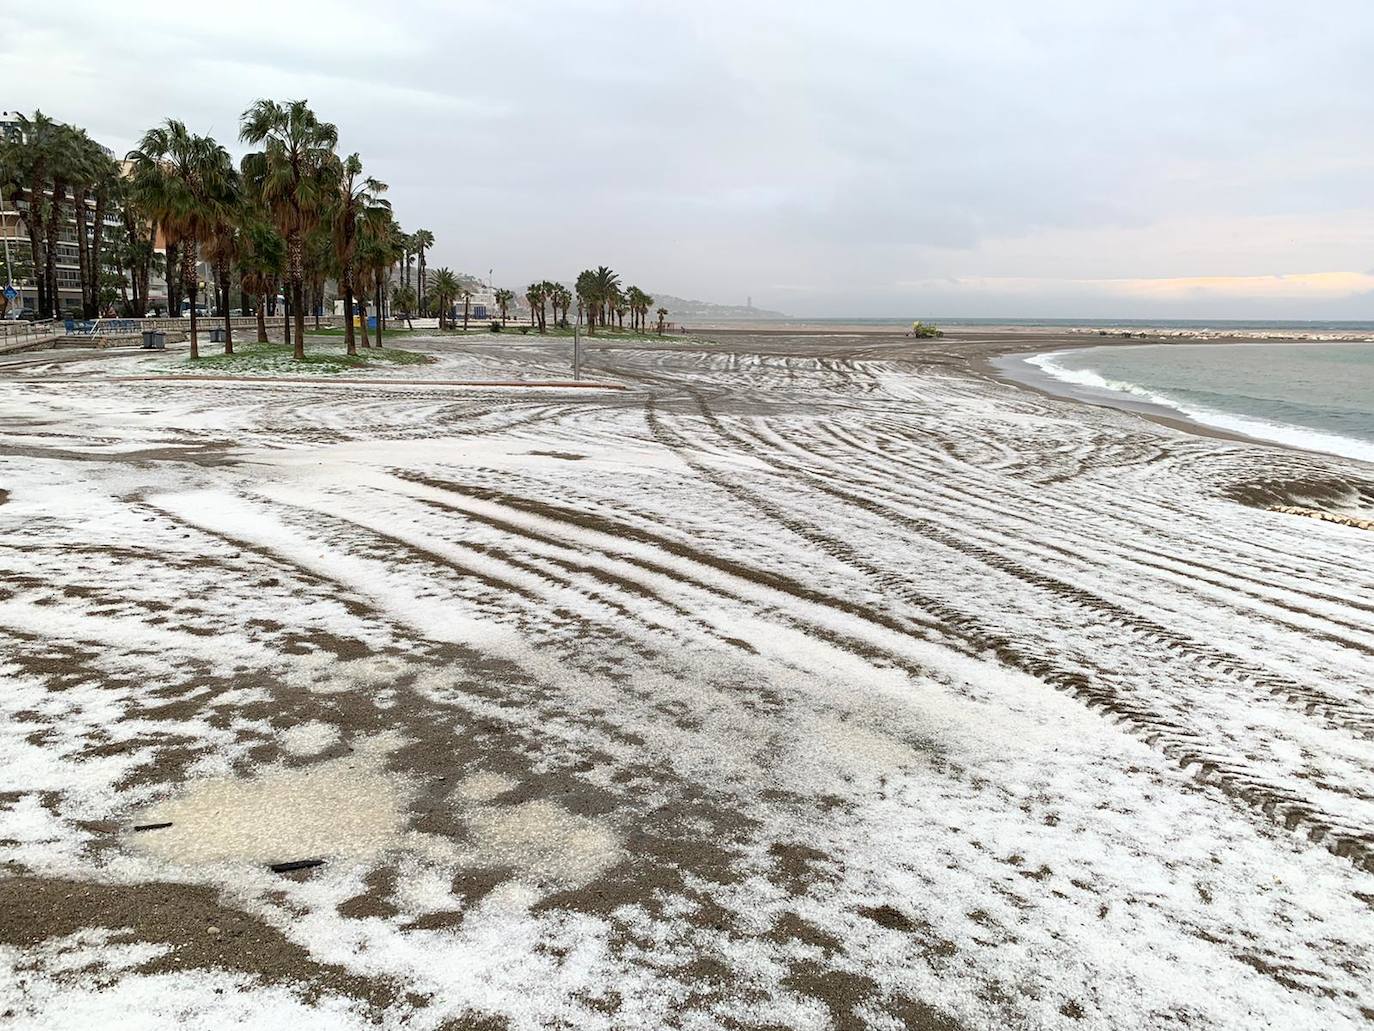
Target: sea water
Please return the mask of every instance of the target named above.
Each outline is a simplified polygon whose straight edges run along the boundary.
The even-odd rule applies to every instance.
[[[1109,401],[1117,399],[1153,405],[1203,425],[1278,443],[1374,462],[1374,343],[1261,343],[1169,344],[1097,347],[1031,356],[1025,360],[1051,377],[1073,387],[1076,393]]]

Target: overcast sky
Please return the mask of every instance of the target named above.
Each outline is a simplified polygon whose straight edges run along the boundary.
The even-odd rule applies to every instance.
[[[224,141],[237,156],[237,116],[255,97],[306,98],[390,190],[402,226],[430,228],[438,240],[433,261],[516,287],[605,262],[645,289],[807,315],[999,315],[1374,318],[1374,5],[1367,0],[1133,0],[839,3],[464,0],[353,4],[286,0],[186,7],[135,0],[38,4],[0,0],[2,105],[75,122],[120,154],[148,127],[171,115]]]

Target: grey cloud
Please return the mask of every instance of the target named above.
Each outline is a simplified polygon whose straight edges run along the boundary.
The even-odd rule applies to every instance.
[[[928,310],[942,298],[897,285],[948,276],[1153,275],[1172,258],[1186,274],[1235,275],[1259,263],[1277,273],[1355,269],[1348,246],[1321,255],[1252,229],[1261,219],[1288,218],[1309,241],[1334,219],[1363,219],[1374,165],[1374,144],[1363,130],[1374,113],[1374,10],[1349,0],[1297,6],[1273,0],[1110,4],[1057,0],[1031,5],[1005,0],[958,6],[886,2],[657,5],[609,0],[446,4],[424,0],[387,10],[359,3],[244,3],[232,19],[170,17],[164,4],[75,0],[58,10],[29,9],[0,43],[9,104],[80,122],[118,151],[156,120],[173,114],[232,143],[238,114],[257,95],[306,96],[386,182],[402,223],[435,231],[438,261],[471,270],[489,268],[514,285],[605,261],[644,285],[680,294],[782,307],[799,313]],[[1033,300],[1069,315],[1084,297],[1068,286]],[[1153,231],[1148,269],[1128,244]],[[959,303],[1030,304],[1026,297],[988,295]],[[131,42],[127,46],[88,46],[80,37]],[[43,74],[60,53],[64,75]]]

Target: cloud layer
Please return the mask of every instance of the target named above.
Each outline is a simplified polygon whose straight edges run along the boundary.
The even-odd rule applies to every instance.
[[[425,0],[386,10],[358,3],[239,4],[233,17],[172,17],[164,4],[72,2],[57,10],[13,11],[0,51],[9,104],[78,122],[117,151],[169,114],[232,142],[239,112],[256,96],[307,97],[387,183],[402,223],[436,232],[439,261],[516,285],[606,261],[649,289],[780,308],[798,314],[1038,314],[1374,317],[1368,270],[1374,267],[1374,143],[1365,129],[1374,114],[1374,10],[1345,0],[1298,7],[1269,0],[1149,3],[787,3],[661,5],[604,1],[447,4]],[[1208,282],[1160,289],[1128,284]]]

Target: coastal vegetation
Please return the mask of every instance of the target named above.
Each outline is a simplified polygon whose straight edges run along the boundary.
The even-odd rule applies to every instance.
[[[125,187],[117,161],[81,129],[56,121],[38,111],[31,116],[19,115],[16,120],[17,134],[0,144],[0,192],[17,210],[29,242],[27,255],[14,255],[6,272],[7,281],[26,271],[35,281],[39,315],[57,315],[58,280],[57,254],[64,241],[68,213],[75,223],[80,311],[84,317],[95,317],[104,298],[104,272],[119,253],[127,260],[133,287],[133,306],[141,306],[140,288],[145,290],[152,263],[150,235],[146,221],[138,219],[135,205],[123,208],[134,217],[125,220],[126,240],[108,238],[106,215],[120,209]]]
[[[122,162],[82,131],[39,112],[17,117],[16,130],[0,141],[0,189],[17,210],[30,244],[12,257],[5,279],[35,282],[38,318],[112,315],[139,318],[155,313],[150,288],[154,277],[165,277],[167,314],[188,316],[191,359],[199,360],[202,311],[221,317],[224,355],[235,353],[233,313],[255,314],[257,344],[268,342],[268,316],[276,320],[295,360],[304,361],[307,315],[316,331],[327,305],[342,301],[346,354],[382,345],[389,313],[437,316],[440,331],[455,330],[460,303],[464,332],[475,314],[486,326],[503,326],[527,303],[529,327],[543,334],[572,327],[573,313],[590,335],[616,330],[641,333],[665,331],[668,311],[606,264],[581,271],[571,285],[547,279],[530,284],[522,293],[426,263],[436,240],[430,229],[402,230],[386,198],[387,184],[366,173],[360,153],[339,154],[339,128],[319,116],[305,100],[258,99],[241,114],[237,141],[249,150],[237,164],[221,142],[171,118],[147,130]],[[64,308],[62,292],[72,292],[58,271],[59,244],[76,239],[80,286],[79,312]]]

